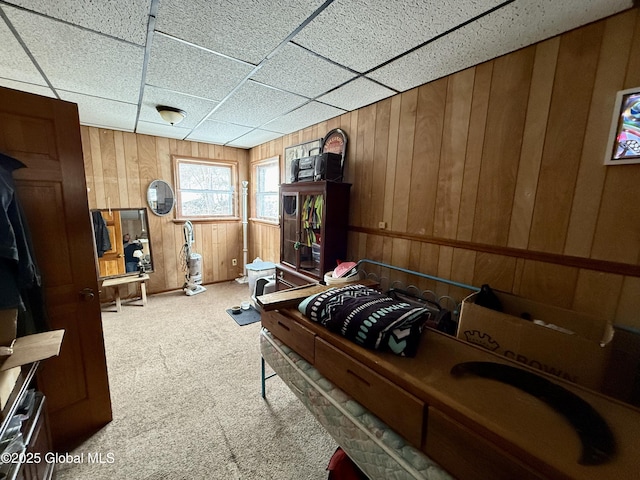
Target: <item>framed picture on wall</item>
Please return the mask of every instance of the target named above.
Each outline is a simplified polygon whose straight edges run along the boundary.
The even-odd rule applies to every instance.
[[[314,153],[319,153],[322,143],[322,139],[316,139],[311,141],[284,148],[284,179],[283,183],[293,183],[291,168],[292,163],[294,159],[302,158]]]
[[[614,165],[640,163],[640,87],[632,89],[624,90],[617,93],[616,97],[608,142],[604,162],[607,165]]]

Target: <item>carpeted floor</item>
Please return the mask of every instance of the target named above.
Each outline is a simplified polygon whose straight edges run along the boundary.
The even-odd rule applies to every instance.
[[[106,464],[90,464],[86,460],[78,464],[57,465],[56,470],[58,480],[95,480],[120,478],[130,480],[269,479],[314,480],[327,478],[326,466],[337,445],[277,376],[267,381],[267,400],[260,397],[260,358],[258,338],[260,322],[240,327],[226,312],[226,308],[248,299],[248,285],[230,282],[208,286],[206,292],[190,297],[178,292],[150,296],[146,307],[125,303],[120,313],[106,311],[102,314],[114,420],[71,454],[101,453]]]

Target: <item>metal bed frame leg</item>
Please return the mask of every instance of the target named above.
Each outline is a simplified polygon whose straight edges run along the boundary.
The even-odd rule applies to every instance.
[[[266,375],[266,369],[264,357],[261,356],[261,395],[263,399],[266,399],[266,380],[276,375],[276,373],[273,373],[267,376]]]
[[[261,355],[261,395],[264,400],[266,397],[266,391],[265,393],[266,388],[265,381],[266,383],[265,372],[265,361],[263,357]]]

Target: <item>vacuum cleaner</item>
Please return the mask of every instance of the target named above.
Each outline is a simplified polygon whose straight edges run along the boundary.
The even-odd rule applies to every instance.
[[[185,242],[182,248],[181,255],[181,262],[183,266],[183,270],[186,272],[185,277],[185,283],[183,286],[184,293],[189,296],[204,292],[207,289],[201,285],[202,281],[202,255],[192,251],[192,247],[194,243],[194,229],[193,225],[190,221],[186,221],[183,227],[184,240]]]

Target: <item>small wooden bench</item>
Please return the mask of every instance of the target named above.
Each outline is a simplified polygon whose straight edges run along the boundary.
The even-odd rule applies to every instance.
[[[141,292],[142,304],[145,307],[147,303],[146,286],[146,281],[150,279],[147,273],[141,276],[128,276],[109,278],[103,281],[102,287],[114,287],[115,291],[116,311],[120,313],[122,304],[120,293],[120,286],[125,284],[134,283],[139,283]]]

